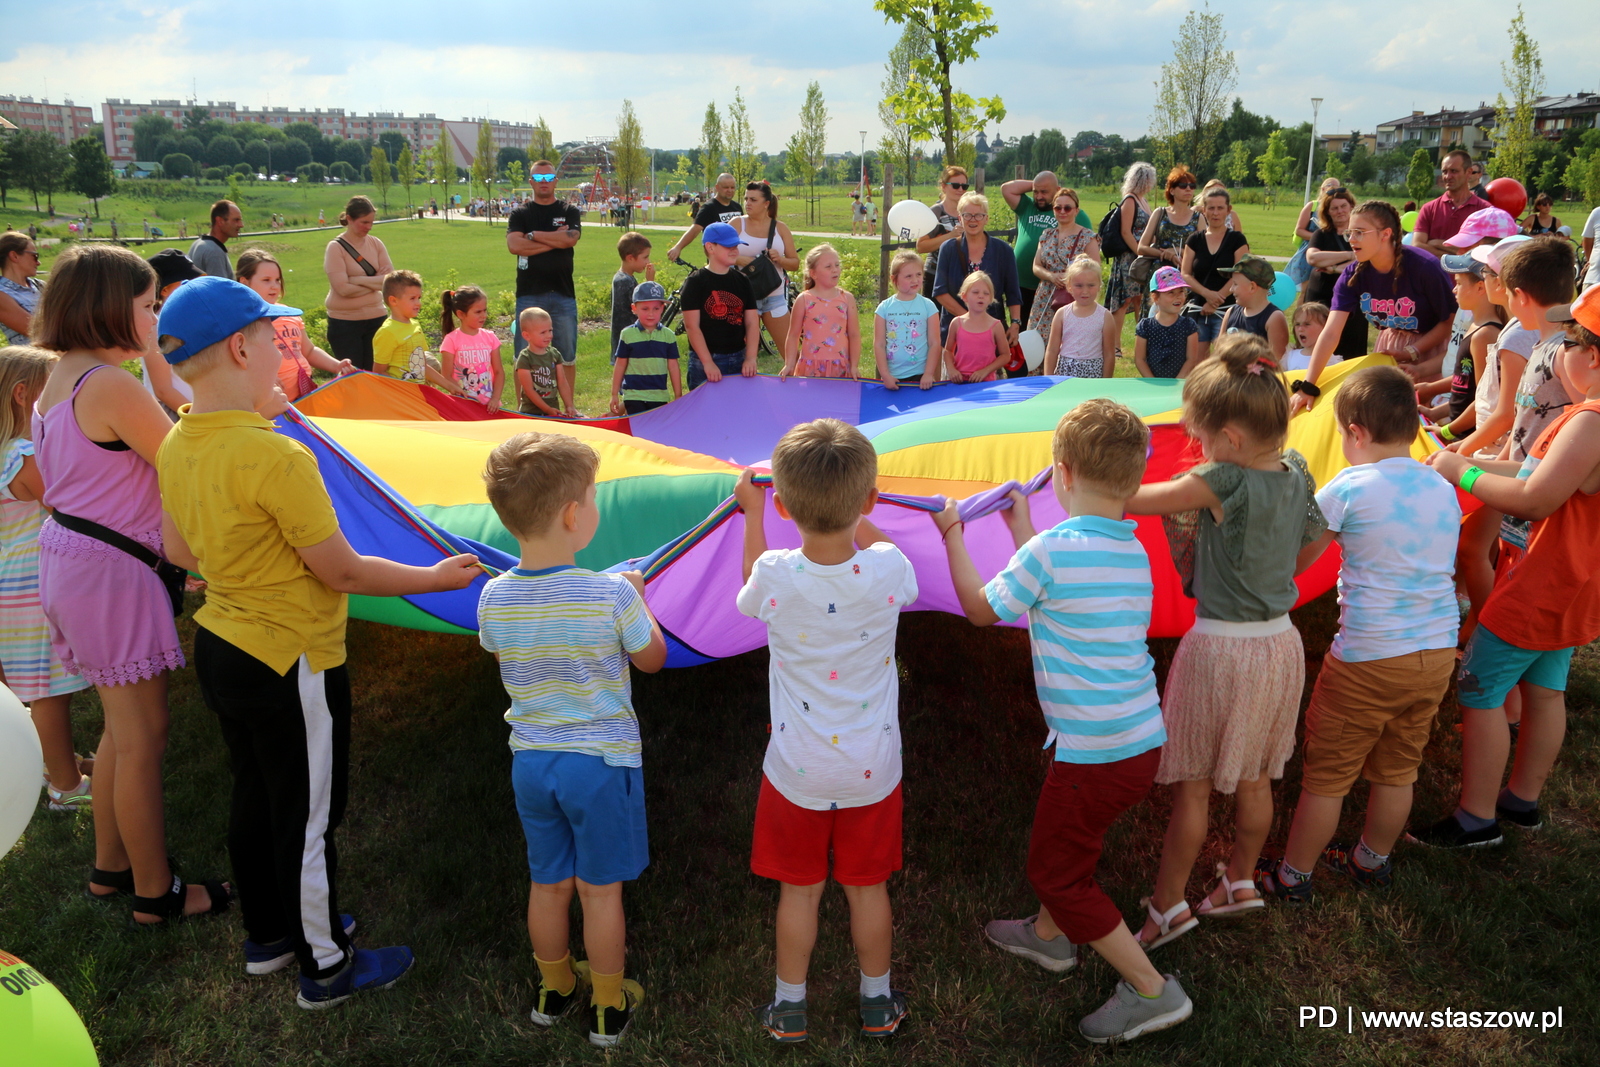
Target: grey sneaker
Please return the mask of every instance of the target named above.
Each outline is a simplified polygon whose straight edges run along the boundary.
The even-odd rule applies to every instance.
[[[1188,1018],[1192,1012],[1192,1003],[1175,977],[1168,974],[1161,996],[1153,999],[1143,997],[1125,981],[1119,981],[1113,994],[1100,1008],[1080,1022],[1080,1033],[1090,1042],[1101,1044],[1131,1040],[1147,1033],[1171,1027]]]
[[[1037,915],[1020,920],[994,920],[985,925],[985,937],[993,944],[1012,954],[1028,959],[1053,973],[1065,973],[1078,965],[1076,948],[1064,934],[1048,941],[1040,938],[1035,931]]]

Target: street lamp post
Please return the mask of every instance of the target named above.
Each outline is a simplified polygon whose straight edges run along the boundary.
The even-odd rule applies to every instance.
[[[860,162],[861,166],[858,187],[858,191],[865,195],[866,188],[864,142],[868,131],[860,131],[861,147],[861,151]]]
[[[1323,98],[1312,98],[1313,110],[1313,121],[1311,129],[1310,147],[1308,151],[1308,158],[1304,200],[1309,202],[1312,180],[1312,169],[1314,160],[1317,126],[1317,115]]]

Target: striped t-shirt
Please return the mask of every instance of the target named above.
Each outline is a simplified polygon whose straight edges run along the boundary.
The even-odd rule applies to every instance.
[[[638,402],[667,402],[672,398],[668,390],[668,360],[679,360],[678,340],[671,330],[659,325],[653,331],[645,332],[636,322],[622,330],[614,356],[628,361],[622,381],[621,398]]]
[[[499,657],[502,681],[513,702],[504,717],[511,726],[510,747],[514,750],[558,750],[598,756],[611,766],[642,766],[639,731],[632,704],[628,653],[644,650],[651,641],[652,623],[639,594],[622,575],[594,572],[571,565],[538,570],[512,569],[488,581],[479,600],[478,617],[481,645]]]
[[[1164,744],[1166,738],[1146,636],[1151,616],[1153,585],[1147,555],[1135,535],[1135,522],[1086,516],[1071,518],[1029,540],[983,591],[1000,619],[1010,622],[1027,613],[1037,691],[1050,734],[1044,745],[1056,744],[1056,760],[1078,763],[1108,763],[1127,759]]]

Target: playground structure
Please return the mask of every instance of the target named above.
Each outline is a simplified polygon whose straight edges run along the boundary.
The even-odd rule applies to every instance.
[[[610,138],[602,136],[588,138],[563,154],[556,167],[557,195],[569,200],[590,202],[608,200],[617,190],[613,187],[614,167]]]

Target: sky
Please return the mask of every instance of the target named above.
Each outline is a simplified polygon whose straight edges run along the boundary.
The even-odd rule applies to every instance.
[[[729,5],[725,16],[698,14],[712,7],[613,0],[585,16],[586,5],[456,5],[413,1],[280,0],[243,4],[0,0],[6,10],[0,42],[0,93],[94,105],[97,121],[105,98],[229,100],[248,106],[333,107],[532,122],[542,114],[558,142],[613,133],[622,99],[633,101],[649,146],[677,150],[697,145],[707,102],[724,109],[739,86],[752,118],[759,151],[779,152],[795,128],[808,81],[818,80],[830,107],[829,152],[855,151],[878,140],[885,55],[900,33],[864,0]],[[1311,118],[1311,97],[1322,97],[1319,131],[1365,130],[1416,109],[1471,108],[1500,92],[1512,5],[1494,0],[1349,0],[1326,7],[1267,0],[1218,0],[1240,71],[1236,93],[1248,108],[1291,126]],[[1049,127],[1137,136],[1147,132],[1155,82],[1191,4],[1186,0],[991,0],[999,33],[980,44],[980,59],[955,70],[954,83],[974,96],[1001,95],[1008,117],[986,132],[1011,137]],[[1600,90],[1593,43],[1600,38],[1600,5],[1591,0],[1539,0],[1527,8],[1528,28],[1541,47],[1548,94]]]

